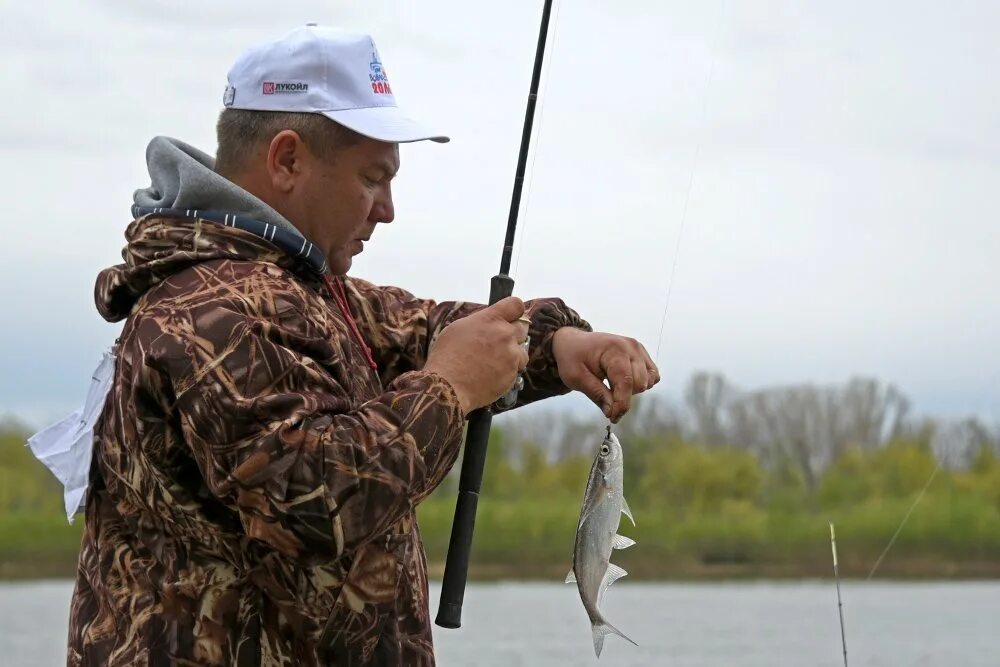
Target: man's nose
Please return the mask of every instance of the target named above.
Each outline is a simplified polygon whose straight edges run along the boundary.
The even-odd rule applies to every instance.
[[[376,200],[371,212],[369,220],[372,222],[392,223],[394,219],[394,208],[390,185],[386,184],[380,195]]]

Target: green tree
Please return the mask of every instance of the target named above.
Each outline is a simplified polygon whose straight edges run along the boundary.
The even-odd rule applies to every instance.
[[[747,452],[727,447],[706,448],[691,444],[678,442],[664,447],[651,455],[640,483],[641,494],[647,503],[654,503],[668,510],[699,513],[719,512],[726,501],[738,501],[753,504],[759,500],[764,476],[756,458]]]
[[[937,462],[929,444],[922,440],[910,440],[898,439],[881,449],[867,451],[855,446],[849,449],[824,473],[819,486],[818,497],[823,508],[849,507],[873,499],[892,499],[909,498],[924,486],[936,467]]]

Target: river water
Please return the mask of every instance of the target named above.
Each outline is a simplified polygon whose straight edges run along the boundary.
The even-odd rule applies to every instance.
[[[604,603],[606,618],[639,643],[638,648],[614,636],[607,638],[600,662],[593,654],[589,625],[574,586],[545,583],[473,584],[467,591],[462,630],[434,629],[439,665],[497,667],[548,665],[662,666],[836,666],[844,664],[834,584],[816,581],[695,584],[618,583],[609,590]],[[957,667],[1000,666],[1000,582],[884,583],[845,582],[842,586],[849,664],[853,666],[928,666]],[[0,583],[0,666],[29,667],[63,664],[68,603],[73,585],[68,580],[20,583]],[[437,606],[437,586],[432,587],[432,609]]]

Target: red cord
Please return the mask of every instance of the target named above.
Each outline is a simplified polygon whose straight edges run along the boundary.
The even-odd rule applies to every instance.
[[[333,279],[328,275],[324,275],[324,281],[333,298],[336,302],[344,317],[352,334],[363,351],[366,359],[369,365],[372,369],[377,371],[377,364],[374,359],[371,350],[366,343],[362,336],[351,311],[344,287],[343,282],[340,277]]]

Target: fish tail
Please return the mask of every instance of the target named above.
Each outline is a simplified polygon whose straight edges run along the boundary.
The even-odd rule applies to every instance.
[[[592,623],[592,633],[595,652],[598,658],[601,654],[605,637],[610,634],[615,634],[625,639],[634,645],[638,646],[635,642],[619,630],[602,619]]]

